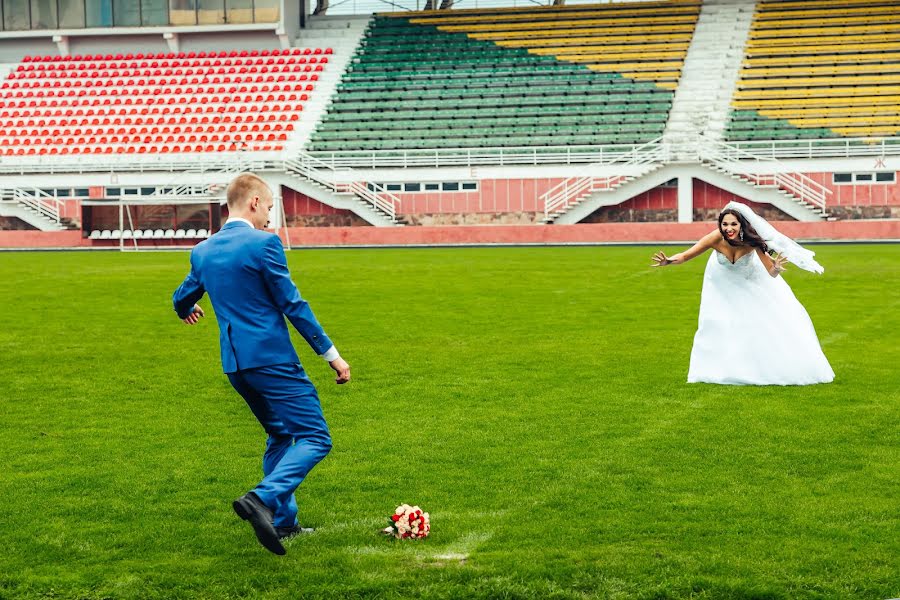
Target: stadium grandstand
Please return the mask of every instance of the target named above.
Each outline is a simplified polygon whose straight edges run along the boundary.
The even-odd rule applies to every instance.
[[[0,246],[58,246],[148,248],[191,245],[215,232],[225,219],[224,184],[240,171],[255,171],[270,183],[280,202],[275,224],[289,240],[306,244],[586,242],[692,239],[729,199],[745,200],[770,219],[794,222],[788,230],[804,238],[900,238],[900,185],[900,12],[890,0],[676,0],[529,3],[455,1],[290,3],[271,0],[1,0],[0,24]]]

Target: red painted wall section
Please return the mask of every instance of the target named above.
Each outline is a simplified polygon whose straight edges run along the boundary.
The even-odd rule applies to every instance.
[[[616,207],[625,210],[673,210],[677,209],[677,198],[678,196],[677,187],[660,186],[640,194]]]
[[[295,190],[282,186],[282,196],[286,215],[290,216],[311,215],[330,215],[351,213],[348,210],[331,207]]]
[[[720,210],[726,204],[731,201],[737,201],[748,205],[756,210],[762,205],[758,203],[752,202],[744,198],[728,192],[701,180],[693,179],[693,207],[696,209],[711,209]]]
[[[82,238],[82,232],[75,230],[71,230],[55,232],[47,232],[31,230],[27,231],[0,231],[0,247],[5,248],[74,248],[84,246],[91,246],[90,240]]]
[[[869,219],[900,218],[900,172],[895,172],[895,183],[875,183],[834,184],[834,175],[831,171],[825,173],[812,173],[808,176],[832,192],[827,198],[826,205],[829,212],[833,217],[840,219]]]
[[[479,182],[480,189],[476,191],[442,192],[438,191],[416,193],[392,192],[401,199],[400,214],[476,213],[543,212],[543,203],[538,200],[542,195],[564,180],[560,178],[543,178],[541,179],[509,179],[483,180]]]
[[[603,223],[570,225],[468,226],[382,228],[298,228],[290,230],[291,242],[296,245],[313,246],[472,244],[565,244],[570,243],[663,242],[667,241],[691,243],[709,232],[715,227],[714,223],[708,221],[685,224],[669,223]],[[774,222],[775,226],[786,235],[803,240],[833,240],[900,239],[900,220],[864,221],[857,220],[828,222]]]
[[[669,223],[608,223],[565,225],[550,225],[411,227],[378,228],[374,227],[306,227],[290,228],[291,243],[298,246],[354,246],[460,244],[539,244],[641,242],[653,243],[669,241],[690,243],[708,233],[714,225],[710,221],[685,224]],[[788,236],[803,240],[861,240],[884,239],[900,240],[900,220],[851,220],[827,222],[775,222],[776,227]],[[82,246],[102,247],[119,244],[83,239],[79,231],[47,232],[31,231],[0,231],[0,248],[36,248],[49,247],[72,248]],[[190,243],[186,240],[160,240],[161,243]]]
[[[895,183],[873,183],[869,184],[857,183],[851,185],[843,184],[834,184],[832,172],[826,173],[809,173],[809,177],[833,192],[827,199],[827,206],[900,206],[900,182],[900,172],[895,172]]]
[[[60,215],[61,217],[70,219],[78,223],[81,222],[81,199],[68,199],[63,201],[60,211]]]
[[[481,180],[477,191],[405,193],[392,192],[401,199],[399,214],[404,215],[418,215],[500,213],[538,213],[544,210],[539,198],[561,182],[562,178],[543,178],[539,179],[509,179]],[[896,206],[898,214],[867,213],[838,211],[837,218],[882,218],[900,215],[900,184],[834,185],[832,173],[814,173],[809,176],[833,192],[827,203],[829,207]],[[704,218],[713,211],[717,211],[730,201],[735,200],[745,203],[768,215],[772,209],[769,205],[755,203],[700,180],[693,180],[693,207],[697,212],[694,218]],[[677,209],[677,186],[660,186],[641,194],[614,208],[618,211],[669,211]],[[290,217],[329,215],[347,215],[349,211],[333,208],[294,190],[282,188],[286,214]]]
[[[307,195],[287,187],[282,186],[282,198],[285,211],[286,221],[289,226],[308,227],[361,226],[370,226],[367,222],[350,210],[336,208],[323,203]]]

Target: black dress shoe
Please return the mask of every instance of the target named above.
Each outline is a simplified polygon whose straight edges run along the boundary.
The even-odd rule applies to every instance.
[[[313,528],[306,528],[302,527],[298,524],[290,527],[275,527],[276,534],[280,540],[287,540],[302,534],[307,534],[312,533],[316,530]]]
[[[233,502],[233,508],[236,514],[242,519],[250,522],[259,541],[266,549],[278,555],[283,555],[287,552],[281,543],[273,525],[273,513],[253,492],[249,492]]]

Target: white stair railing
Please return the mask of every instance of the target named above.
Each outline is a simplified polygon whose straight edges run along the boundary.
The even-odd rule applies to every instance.
[[[539,198],[544,203],[545,220],[551,219],[553,215],[563,212],[576,200],[593,191],[610,191],[650,170],[654,166],[660,165],[669,160],[669,146],[659,137],[609,161],[595,163],[586,168],[585,172],[595,171],[598,167],[617,167],[621,172],[613,175],[598,176],[587,174],[570,177],[552,188]]]
[[[826,215],[826,198],[833,192],[802,173],[791,172],[784,163],[774,158],[757,156],[747,151],[724,142],[712,140],[701,136],[697,144],[698,159],[707,162],[730,174],[742,178],[757,186],[781,189],[791,194],[801,202],[812,206]]]
[[[385,214],[392,222],[396,222],[396,217],[401,202],[400,198],[386,190],[382,185],[368,182],[335,183],[334,173],[350,173],[350,168],[334,168],[326,162],[305,153],[299,153],[293,158],[284,160],[284,170],[294,173],[337,194],[351,194],[371,205],[375,209]]]
[[[349,184],[336,184],[339,190],[345,189],[350,192],[372,204],[374,207],[387,215],[391,221],[396,221],[396,216],[400,203],[400,199],[386,190],[383,185],[375,183],[359,182],[354,182]]]
[[[60,225],[60,209],[64,204],[62,201],[42,190],[36,188],[26,189],[17,188],[12,191],[12,198],[21,205],[37,214]]]

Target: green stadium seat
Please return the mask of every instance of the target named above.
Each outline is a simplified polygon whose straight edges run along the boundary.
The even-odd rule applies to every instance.
[[[699,12],[700,0],[687,0],[651,6],[636,4],[610,6],[556,7],[546,11],[527,7],[487,12],[455,10],[453,14],[425,12],[374,17],[317,130],[312,135],[306,149],[313,152],[389,149],[464,148],[582,144],[641,143],[659,137],[665,126],[673,97],[672,78],[678,78],[684,53]],[[518,32],[524,26],[543,40],[541,49],[533,52]],[[595,31],[576,43],[561,43],[577,31],[594,31],[601,23],[608,25],[602,38]],[[630,28],[652,27],[645,44]],[[491,39],[474,39],[476,34],[494,37],[497,32],[510,34]],[[632,77],[622,76],[619,66],[635,71]],[[572,60],[562,60],[553,45]],[[532,16],[544,26],[532,28]]]

